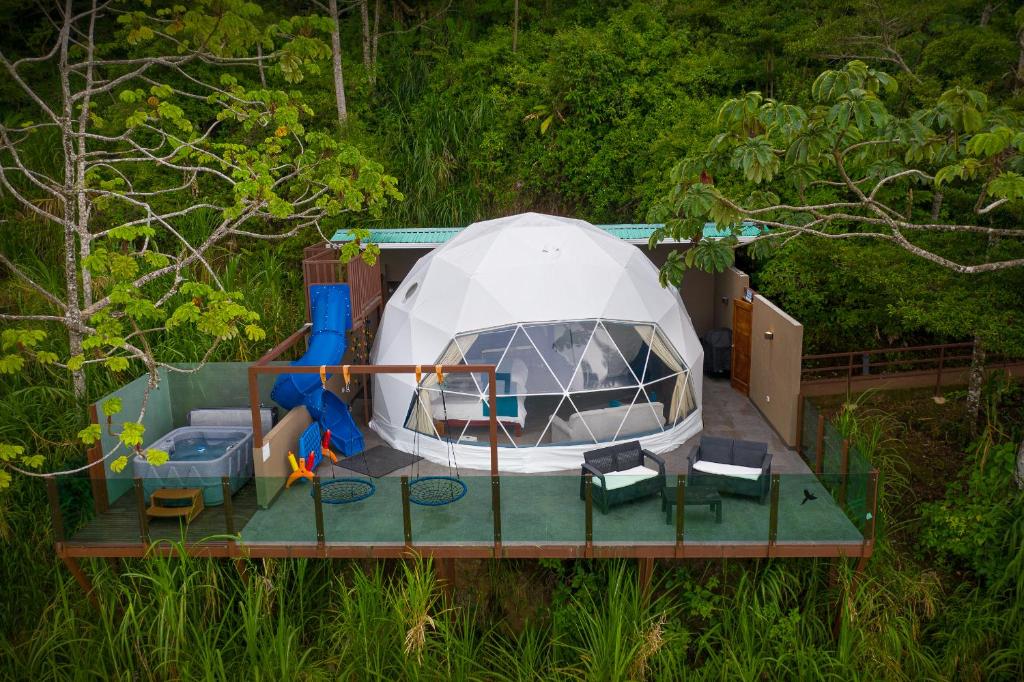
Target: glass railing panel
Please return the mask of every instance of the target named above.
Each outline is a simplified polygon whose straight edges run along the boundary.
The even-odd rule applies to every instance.
[[[526,475],[502,474],[501,479],[501,502],[502,536],[504,543],[546,544],[582,544],[585,540],[585,503],[580,496],[580,475],[550,474],[532,474]]]
[[[440,545],[451,544],[462,545],[490,544],[493,540],[492,489],[490,477],[476,473],[472,475],[462,474],[440,467],[434,472],[425,466],[418,476],[409,478],[409,493],[412,536],[412,544]],[[402,506],[398,509],[400,522]]]
[[[841,492],[849,480],[838,473],[830,475],[830,479],[835,485],[834,491],[826,486],[812,473],[800,474],[783,474],[778,477],[778,495],[776,543],[839,544],[860,543],[863,538],[859,530],[851,521],[841,500]]]

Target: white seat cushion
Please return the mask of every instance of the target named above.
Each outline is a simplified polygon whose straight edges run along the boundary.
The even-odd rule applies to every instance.
[[[725,464],[701,460],[699,460],[693,464],[694,470],[705,473],[749,480],[757,480],[761,474],[761,470],[757,468]]]
[[[604,475],[608,490],[612,490],[628,486],[659,475],[658,471],[639,465],[630,469],[607,473]],[[595,476],[592,483],[600,488],[602,484],[601,479]]]

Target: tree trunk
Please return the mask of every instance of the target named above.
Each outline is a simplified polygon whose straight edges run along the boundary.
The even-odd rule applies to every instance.
[[[368,5],[368,0],[360,0],[360,10],[362,30],[362,42],[363,60],[364,66],[369,74],[371,66],[371,44],[370,27]]]
[[[990,22],[993,11],[994,12],[995,8],[992,2],[988,2],[983,9],[980,20],[979,25],[983,27],[987,26]]]
[[[74,112],[71,91],[71,69],[68,59],[70,44],[72,6],[69,0],[65,5],[65,16],[60,38],[59,70],[63,116],[60,121],[62,151],[64,159],[64,175],[61,193],[65,281],[70,353],[72,357],[82,353],[81,308],[77,235],[77,200],[76,181],[78,176],[77,159],[73,126]],[[72,373],[74,394],[77,399],[85,401],[86,393],[86,383],[84,371],[80,370]]]
[[[1024,28],[1017,33],[1019,50],[1018,62],[1015,75],[1016,77],[1016,90],[1019,91],[1024,83]]]
[[[513,36],[512,41],[512,50],[514,54],[517,50],[518,35],[519,25],[519,0],[514,0]]]
[[[339,22],[339,16],[337,0],[329,0],[329,11],[332,23],[331,29],[332,61],[338,121],[343,127],[347,121],[347,108],[344,85],[343,69],[341,59],[341,48]]]
[[[934,222],[938,222],[941,209],[944,197],[942,191],[935,191],[932,198],[931,219]]]
[[[1015,481],[1019,489],[1024,490],[1024,439],[1023,437],[1017,452],[1016,462]]]
[[[984,380],[985,358],[985,352],[979,339],[975,336],[969,375],[969,380],[967,398],[967,409],[972,428],[975,429],[977,425],[981,403],[981,394]]]
[[[382,0],[376,0],[374,11],[371,46],[371,84],[375,82],[375,78],[376,66],[378,58],[378,49],[380,33],[380,20],[382,8]]]
[[[261,87],[266,88],[267,83],[263,58],[262,45],[257,42],[257,60],[258,70]]]

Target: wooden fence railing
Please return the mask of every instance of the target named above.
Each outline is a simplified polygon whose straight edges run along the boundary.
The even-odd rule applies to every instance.
[[[974,353],[974,342],[955,343],[856,350],[834,353],[803,355],[801,366],[801,386],[824,388],[830,384],[849,393],[855,386],[859,388],[899,377],[913,378],[917,386],[934,385],[937,394],[943,384],[962,378],[966,369],[970,367]],[[984,364],[987,369],[1003,368],[1016,371],[1024,365],[1024,361],[989,355]]]

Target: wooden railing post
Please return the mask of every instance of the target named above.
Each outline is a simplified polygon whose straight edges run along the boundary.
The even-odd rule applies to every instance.
[[[676,502],[675,519],[676,541],[677,555],[680,555],[685,541],[685,500],[686,474],[678,474],[676,480]]]
[[[140,541],[147,546],[150,542],[149,525],[145,505],[145,497],[142,480],[134,477],[133,481],[140,534]]]
[[[804,413],[805,410],[803,394],[799,392],[797,399],[798,404],[797,409],[797,428],[796,433],[795,448],[799,456],[803,459],[804,455],[802,447],[803,443]]]
[[[223,506],[225,518],[225,527],[227,535],[234,536],[235,530],[233,512],[233,505],[230,484],[230,479],[227,475],[220,478],[223,498]]]
[[[321,492],[321,484],[319,476],[314,476],[312,481],[313,485],[313,498],[315,507],[314,511],[315,515],[317,546],[322,549],[325,547],[325,533]]]
[[[824,443],[825,425],[826,421],[824,415],[819,414],[818,419],[816,438],[816,449],[815,472],[819,476],[823,473],[824,459]]]
[[[841,445],[840,460],[840,473],[841,477],[840,482],[839,498],[838,502],[841,507],[845,506],[847,497],[849,470],[849,458],[850,440],[844,438]]]
[[[406,550],[411,550],[413,536],[412,535],[411,510],[410,502],[409,481],[409,477],[403,475],[401,478],[401,496],[403,520],[403,525],[404,541]]]
[[[877,509],[877,501],[879,474],[878,469],[872,469],[869,474],[865,503],[867,508],[866,512],[864,530],[864,539],[873,541],[875,538],[875,533]]]
[[[945,346],[940,347],[940,353],[938,366],[936,376],[936,381],[934,393],[935,396],[939,396],[941,392],[941,380],[944,367],[945,353]]]
[[[854,354],[852,351],[848,353],[847,380],[847,396],[851,395],[852,387],[853,361]]]
[[[585,492],[585,556],[590,559],[593,555],[593,501],[592,476],[589,472],[585,474],[584,486]]]
[[[769,549],[769,556],[772,556],[772,549],[776,543],[778,531],[778,520],[779,502],[780,474],[774,473],[771,477],[770,504],[769,529],[768,539]]]

